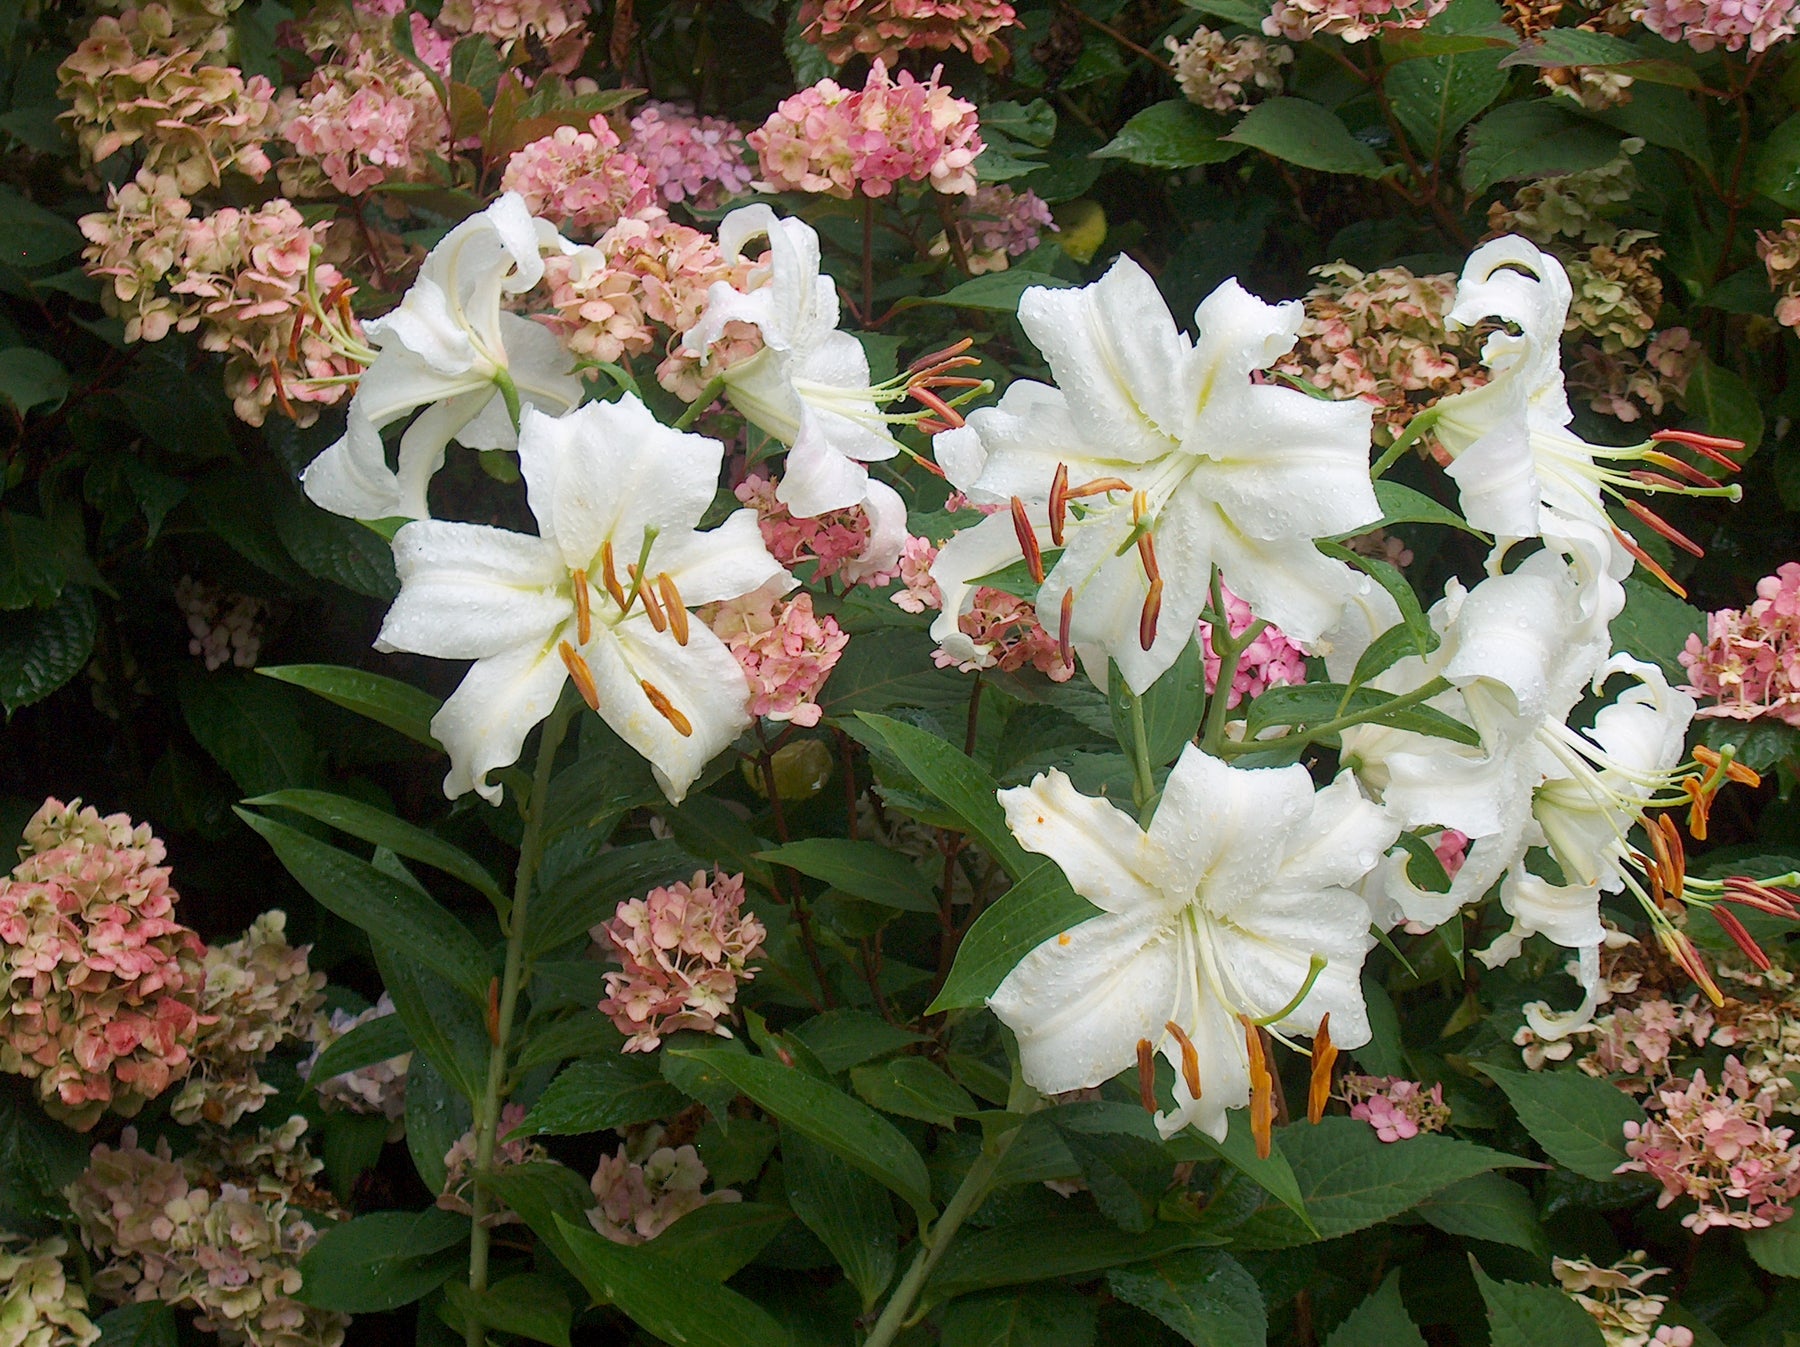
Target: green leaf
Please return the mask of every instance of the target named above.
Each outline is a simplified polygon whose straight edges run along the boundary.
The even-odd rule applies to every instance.
[[[939,908],[931,885],[911,860],[876,843],[833,838],[809,838],[755,853],[758,859],[784,865],[864,900],[907,911],[936,913]]]
[[[1367,1297],[1338,1326],[1326,1340],[1325,1347],[1426,1347],[1424,1338],[1405,1310],[1399,1291],[1400,1272],[1396,1271],[1389,1274],[1378,1289]]]
[[[1800,1223],[1790,1220],[1765,1228],[1746,1231],[1744,1245],[1757,1265],[1776,1276],[1800,1279]]]
[[[1173,761],[1199,730],[1204,707],[1204,680],[1200,646],[1197,638],[1188,644],[1174,662],[1144,694],[1141,700],[1149,762],[1159,766]],[[1114,735],[1122,746],[1133,743],[1130,691],[1114,664],[1108,677]]]
[[[1383,709],[1398,698],[1393,694],[1366,688],[1351,692],[1341,684],[1309,684],[1269,688],[1248,705],[1246,715],[1247,737],[1254,738],[1267,728],[1275,725],[1316,726],[1346,715],[1358,716],[1360,720],[1479,747],[1479,735],[1472,728],[1420,702],[1405,703],[1391,709]]]
[[[44,266],[69,256],[83,247],[83,236],[69,220],[28,200],[10,187],[0,186],[0,263],[21,268]]]
[[[1705,115],[1686,88],[1668,87],[1690,81],[1697,83],[1697,75],[1686,66],[1673,61],[1645,61],[1624,69],[1637,81],[1626,103],[1594,112],[1595,118],[1625,135],[1641,137],[1649,144],[1675,151],[1711,173],[1715,160]]]
[[[489,1049],[485,1017],[486,1004],[469,999],[431,969],[416,952],[378,940],[373,943],[377,967],[412,1043],[431,1061],[453,1087],[471,1101],[479,1097],[484,1087]]]
[[[965,1230],[944,1254],[926,1287],[931,1300],[946,1299],[969,1292],[1030,1282],[1087,1275],[1188,1249],[1220,1244],[1223,1237],[1193,1226],[1161,1223],[1142,1235],[1125,1232],[1099,1215],[1075,1211],[1053,1221],[1031,1218],[977,1231]]]
[[[301,687],[435,750],[440,748],[430,730],[430,723],[442,702],[428,693],[397,680],[356,669],[329,665],[291,665],[257,667],[256,674]]]
[[[1529,1165],[1527,1161],[1451,1137],[1427,1133],[1410,1139],[1404,1146],[1383,1144],[1368,1125],[1345,1117],[1326,1117],[1316,1125],[1292,1125],[1280,1130],[1281,1146],[1293,1169],[1308,1212],[1318,1232],[1316,1237],[1287,1208],[1265,1207],[1233,1231],[1235,1243],[1251,1248],[1285,1248],[1352,1233],[1393,1217],[1458,1181],[1495,1169]]]
[[[474,1125],[468,1095],[450,1084],[430,1059],[422,1053],[415,1055],[409,1066],[405,1095],[406,1144],[417,1174],[428,1192],[442,1192],[447,1180],[446,1153]]]
[[[618,1055],[573,1063],[549,1084],[518,1128],[519,1135],[575,1135],[645,1123],[673,1114],[684,1106],[685,1096],[662,1079],[656,1061],[650,1055]]]
[[[892,1053],[921,1040],[922,1036],[890,1023],[872,1012],[853,1008],[837,1008],[813,1017],[796,1026],[790,1034],[811,1051],[826,1071],[834,1074],[878,1057]]]
[[[620,899],[640,897],[651,888],[677,880],[690,879],[697,866],[694,858],[676,844],[661,840],[613,848],[553,871],[548,863],[539,871],[539,892],[526,914],[526,955],[538,956],[586,933],[593,926],[614,916]]]
[[[1398,567],[1383,559],[1365,556],[1335,542],[1321,541],[1317,545],[1321,552],[1365,573],[1383,587],[1394,601],[1412,641],[1414,652],[1422,657],[1437,647],[1438,638],[1409,581]]]
[[[317,775],[317,749],[310,733],[295,714],[291,697],[280,689],[239,670],[206,671],[190,666],[183,668],[178,683],[179,701],[188,726],[195,738],[248,796],[305,784]]]
[[[559,1217],[580,1228],[585,1225],[585,1213],[596,1204],[589,1183],[566,1166],[548,1161],[533,1161],[522,1165],[502,1166],[489,1178],[488,1185],[506,1207],[517,1213],[565,1267],[575,1272],[575,1254],[563,1237]]]
[[[1497,1172],[1472,1176],[1438,1192],[1415,1209],[1418,1215],[1440,1230],[1466,1238],[1485,1240],[1526,1250],[1541,1261],[1550,1258],[1549,1244],[1528,1192],[1522,1186]]]
[[[817,699],[825,716],[841,719],[862,711],[884,712],[896,707],[948,708],[966,704],[969,693],[968,680],[953,669],[940,668],[932,661],[928,645],[915,630],[856,631]]]
[[[93,600],[87,589],[73,586],[65,589],[51,606],[0,613],[0,702],[8,719],[19,709],[44,699],[85,668],[96,635],[97,617]]]
[[[1375,495],[1382,513],[1379,521],[1357,532],[1363,533],[1378,527],[1387,528],[1406,523],[1421,523],[1439,525],[1456,529],[1485,542],[1489,540],[1486,535],[1474,529],[1455,512],[1424,493],[1398,482],[1384,478],[1374,482]]]
[[[902,1056],[880,1063],[854,1068],[851,1072],[852,1087],[868,1103],[881,1111],[953,1128],[957,1119],[975,1116],[981,1109],[966,1091],[939,1068],[924,1058],[916,1056]]]
[[[1033,287],[1068,288],[1076,283],[1049,274],[1014,268],[1003,272],[992,272],[961,282],[941,295],[916,297],[907,307],[917,304],[931,304],[982,311],[1012,314],[1017,311],[1019,299],[1025,290]]]
[[[1099,908],[1073,891],[1059,867],[1046,859],[980,914],[959,945],[951,970],[928,1013],[983,1004],[1030,949],[1099,914]]]
[[[1611,1179],[1618,1165],[1627,1159],[1623,1129],[1626,1122],[1645,1123],[1646,1115],[1636,1100],[1612,1084],[1574,1071],[1525,1072],[1503,1069],[1482,1062],[1479,1069],[1503,1090],[1525,1129],[1553,1160],[1583,1177],[1599,1181]]]
[[[1493,103],[1505,90],[1510,77],[1495,58],[1501,53],[1489,48],[1454,54],[1440,54],[1391,66],[1384,75],[1385,88],[1396,118],[1428,159],[1436,160],[1449,150],[1462,127]]]
[[[1505,104],[1489,113],[1469,130],[1463,168],[1463,183],[1470,192],[1481,193],[1500,182],[1519,178],[1552,176],[1601,167],[1619,155],[1619,133],[1565,111],[1549,99]]]
[[[1435,630],[1426,625],[1424,649],[1420,649],[1419,634],[1403,621],[1375,638],[1359,658],[1347,686],[1358,689],[1408,656],[1422,656],[1437,648],[1439,640]]]
[[[1092,153],[1091,158],[1115,158],[1153,169],[1180,169],[1225,161],[1242,152],[1243,146],[1230,143],[1224,138],[1230,126],[1224,117],[1191,104],[1185,99],[1172,99],[1155,104],[1132,116],[1109,143]]]
[[[1604,1347],[1605,1339],[1597,1323],[1579,1304],[1557,1287],[1498,1281],[1489,1278],[1471,1256],[1470,1265],[1488,1312],[1490,1347]]]
[[[858,1292],[865,1312],[872,1309],[893,1278],[897,1263],[898,1223],[891,1198],[885,1189],[826,1148],[791,1130],[782,1139],[781,1144],[788,1205],[799,1219],[828,1248]]]
[[[683,1272],[723,1283],[753,1261],[792,1218],[792,1213],[782,1206],[753,1202],[705,1204],[681,1217],[654,1240],[651,1251]]]
[[[340,1075],[412,1052],[415,1046],[399,1016],[390,1014],[379,1016],[358,1025],[337,1039],[321,1052],[308,1077],[310,1084],[320,1085]]]
[[[1716,750],[1732,745],[1737,760],[1758,772],[1768,772],[1778,764],[1800,752],[1800,729],[1780,721],[1762,719],[1748,722],[1721,717],[1699,722],[1699,742]],[[1778,869],[1768,874],[1785,873]]]
[[[1212,1250],[1189,1250],[1110,1272],[1106,1282],[1114,1295],[1154,1316],[1196,1347],[1265,1347],[1268,1331],[1267,1316],[1262,1293],[1253,1277],[1230,1255]]]
[[[631,1247],[614,1244],[585,1226],[578,1226],[559,1215],[555,1220],[573,1261],[568,1265],[593,1296],[614,1305],[653,1336],[686,1347],[790,1347],[788,1335],[760,1306],[726,1287],[684,1272],[678,1265],[643,1246]]]
[[[1684,401],[1686,407],[1701,417],[1709,434],[1741,440],[1746,445],[1746,453],[1738,456],[1740,462],[1758,447],[1763,437],[1765,424],[1759,396],[1742,377],[1705,357],[1692,373]]]
[[[1097,1307],[1094,1299],[1047,1281],[1008,1291],[987,1293],[958,1298],[939,1313],[941,1332],[939,1347],[1094,1347],[1097,1329]]]
[[[550,1278],[537,1274],[523,1274],[503,1279],[484,1292],[473,1292],[467,1285],[453,1279],[444,1284],[445,1297],[461,1319],[558,1347],[569,1347],[573,1308],[560,1287]]]
[[[121,1306],[95,1318],[93,1322],[101,1334],[95,1347],[177,1347],[179,1340],[177,1323],[169,1306],[160,1301],[146,1301]]]
[[[1305,1225],[1311,1224],[1296,1176],[1282,1149],[1280,1135],[1275,1136],[1268,1158],[1259,1157],[1246,1112],[1236,1109],[1228,1114],[1228,1132],[1224,1141],[1218,1141],[1196,1128],[1171,1140],[1171,1150],[1183,1158],[1193,1158],[1178,1149],[1197,1142],[1212,1154],[1225,1161],[1287,1207]]]
[[[288,809],[460,879],[493,901],[501,905],[506,901],[495,878],[472,857],[439,837],[388,812],[353,799],[321,791],[300,789],[280,791],[246,800],[245,804]]]
[[[365,861],[261,815],[239,808],[236,814],[267,840],[287,869],[317,902],[337,915],[368,932],[375,941],[412,956],[441,975],[479,1005],[485,1006],[492,972],[488,953],[474,935],[444,908],[415,889],[388,876]]]
[[[1800,208],[1800,113],[1796,113],[1760,137],[1750,178],[1752,188],[1788,208]]]
[[[277,537],[297,563],[309,573],[371,598],[389,602],[400,591],[390,542],[359,522],[324,511],[296,492],[287,492],[275,500],[272,520]]]
[[[1448,893],[1452,880],[1432,846],[1416,833],[1402,832],[1396,840],[1396,844],[1407,852],[1406,869],[1409,880],[1419,888],[1431,893]]]
[[[32,347],[18,347],[0,350],[0,397],[9,402],[21,418],[35,408],[60,406],[70,390],[70,377],[62,364],[47,352]]]
[[[1255,105],[1225,138],[1228,142],[1255,147],[1275,157],[1313,170],[1373,177],[1382,173],[1383,165],[1377,151],[1355,137],[1335,114],[1308,100],[1280,96]]]
[[[929,1178],[918,1152],[895,1127],[872,1109],[830,1085],[769,1059],[721,1049],[681,1050],[675,1054],[719,1073],[785,1127],[822,1145],[895,1192],[927,1218],[932,1209]]]
[[[68,580],[68,573],[55,531],[39,517],[0,510],[0,609],[9,610],[47,606],[55,602]]]
[[[299,1261],[303,1284],[296,1298],[317,1308],[355,1314],[384,1312],[412,1303],[437,1288],[466,1266],[465,1244],[470,1230],[468,1219],[433,1207],[417,1212],[377,1212],[328,1228]]]
[[[1625,39],[1605,33],[1572,28],[1548,28],[1507,55],[1501,63],[1506,66],[1525,65],[1536,67],[1583,66],[1617,66],[1644,61],[1644,54]]]
[[[1671,682],[1678,686],[1687,681],[1687,672],[1677,659],[1689,635],[1704,632],[1706,615],[1659,584],[1634,575],[1624,581],[1625,607],[1611,625],[1610,632],[1614,648],[1660,667]]]

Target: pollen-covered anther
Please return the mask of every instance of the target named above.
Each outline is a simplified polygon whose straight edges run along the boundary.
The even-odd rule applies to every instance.
[[[1140,616],[1139,639],[1141,649],[1149,651],[1155,643],[1164,587],[1164,581],[1159,577],[1151,579]]]
[[[559,643],[559,653],[566,668],[579,693],[590,709],[597,712],[601,709],[597,685],[590,667],[580,653],[566,640]]]
[[[1642,455],[1644,461],[1675,475],[1688,484],[1703,488],[1709,488],[1718,485],[1717,480],[1695,466],[1675,456],[1651,449]],[[1640,481],[1653,474],[1633,472],[1632,476]]]
[[[647,577],[640,577],[635,566],[629,565],[627,569],[633,581],[633,591],[638,597],[653,628],[660,634],[668,629],[668,620],[657,597],[653,586],[647,582]]]
[[[1158,1112],[1155,1090],[1154,1046],[1148,1038],[1140,1038],[1137,1043],[1136,1053],[1140,1102],[1145,1111],[1153,1115]]]
[[[1011,498],[1010,510],[1016,536],[1033,582],[1042,586],[1045,579],[1045,574],[1041,549],[1022,498],[1016,495]]]
[[[1723,907],[1715,907],[1710,910],[1713,918],[1727,935],[1760,971],[1769,971],[1772,966],[1769,958],[1734,913]]]
[[[1755,788],[1762,784],[1761,774],[1733,757],[1728,757],[1705,745],[1697,745],[1692,752],[1696,763],[1715,773],[1722,769],[1728,780]]]
[[[1685,894],[1685,851],[1673,819],[1665,813],[1646,827],[1666,889],[1675,901],[1683,901]]]
[[[1722,901],[1731,902],[1750,907],[1768,914],[1792,920],[1800,919],[1800,907],[1793,896],[1762,881],[1745,876],[1732,876],[1723,881]]]
[[[1190,1037],[1180,1025],[1171,1020],[1165,1023],[1166,1031],[1176,1039],[1180,1050],[1182,1079],[1192,1099],[1199,1100],[1202,1096],[1202,1083],[1200,1075],[1198,1050]]]
[[[1068,488],[1065,493],[1066,499],[1078,499],[1118,491],[1127,491],[1132,489],[1128,483],[1117,477],[1105,477],[1096,479]]]
[[[1309,1123],[1316,1124],[1321,1120],[1330,1097],[1333,1071],[1339,1051],[1330,1038],[1329,1026],[1330,1016],[1328,1012],[1322,1016],[1313,1040],[1311,1070],[1309,1079],[1307,1115]]]
[[[1710,807],[1714,793],[1700,777],[1690,776],[1682,779],[1680,784],[1690,801],[1687,826],[1690,834],[1696,841],[1706,841],[1709,823]]]
[[[591,615],[590,592],[586,571],[577,569],[571,573],[577,621],[578,643],[585,646],[591,638]]]
[[[654,709],[668,721],[678,734],[688,738],[692,733],[692,724],[661,690],[646,680],[640,680],[640,687]]]
[[[908,366],[908,373],[915,375],[928,375],[931,371],[945,362],[963,355],[973,344],[973,337],[966,337],[948,347],[919,357]],[[967,364],[980,364],[978,359],[969,356]]]
[[[1146,576],[1151,582],[1160,581],[1160,572],[1155,553],[1153,538],[1150,532],[1146,531],[1137,538],[1137,547]]]
[[[615,566],[614,554],[611,539],[601,542],[600,552],[602,579],[605,588],[623,614],[627,608],[627,597],[619,581]]]
[[[685,647],[688,643],[690,632],[688,612],[672,577],[666,571],[658,575],[656,587],[660,595],[667,620],[678,645]]]
[[[1071,588],[1064,591],[1061,603],[1058,637],[1059,653],[1064,664],[1073,669],[1075,662],[1071,634],[1075,591]]]
[[[1643,565],[1667,588],[1678,597],[1685,599],[1688,592],[1668,574],[1666,570],[1627,533],[1615,525],[1612,530],[1615,537],[1620,544],[1638,563]]]
[[[1732,472],[1738,471],[1742,465],[1727,455],[1742,452],[1746,446],[1744,441],[1724,437],[1710,436],[1691,431],[1676,429],[1658,430],[1650,436],[1651,441],[1661,443],[1674,443],[1689,448]]]
[[[1639,501],[1627,500],[1625,504],[1627,510],[1657,533],[1678,547],[1697,557],[1704,556],[1704,549]]]
[[[1065,463],[1059,462],[1053,476],[1048,499],[1048,514],[1050,534],[1053,545],[1061,547],[1064,542],[1068,494],[1068,469]]]
[[[908,390],[914,399],[931,410],[935,415],[935,420],[943,423],[943,428],[960,428],[965,424],[964,419],[958,411],[929,388],[923,385],[915,385]]]
[[[1657,933],[1664,950],[1690,977],[1700,987],[1714,1006],[1722,1006],[1725,1000],[1689,938],[1682,932],[1666,926],[1659,926]]]
[[[1273,1079],[1268,1067],[1260,1029],[1248,1016],[1240,1014],[1239,1018],[1245,1032],[1248,1072],[1250,1083],[1250,1113],[1252,1133],[1259,1159],[1268,1159],[1272,1149],[1273,1105]]]

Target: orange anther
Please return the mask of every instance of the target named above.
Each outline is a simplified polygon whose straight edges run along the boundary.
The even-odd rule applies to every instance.
[[[1668,928],[1658,928],[1659,940],[1665,950],[1702,989],[1714,1006],[1723,1006],[1724,999],[1717,986],[1689,939],[1684,933]]]
[[[1041,550],[1023,500],[1017,494],[1011,498],[1011,515],[1016,535],[1033,582],[1041,586],[1046,580]]]
[[[1273,1104],[1273,1079],[1267,1065],[1260,1029],[1246,1015],[1239,1015],[1245,1031],[1248,1071],[1251,1089],[1250,1112],[1252,1133],[1259,1159],[1268,1159],[1272,1149]]]
[[[578,691],[591,710],[598,712],[600,708],[598,689],[590,667],[576,649],[565,640],[559,643],[559,653]]]
[[[1705,488],[1717,486],[1717,481],[1696,467],[1674,456],[1658,451],[1650,451],[1644,454],[1644,460],[1684,478],[1689,484]]]
[[[1628,534],[1614,525],[1612,530],[1616,538],[1629,554],[1647,569],[1673,593],[1684,600],[1687,596],[1687,591],[1667,573],[1665,569],[1657,562]]]
[[[1753,788],[1761,786],[1762,778],[1759,773],[1734,758],[1728,762],[1715,750],[1705,745],[1697,745],[1693,751],[1695,761],[1710,771],[1717,771],[1723,763],[1727,779]]]
[[[1751,960],[1760,971],[1767,971],[1772,967],[1769,958],[1737,917],[1726,908],[1715,907],[1711,909],[1713,918],[1733,941]]]
[[[626,596],[618,578],[615,568],[613,547],[610,538],[601,543],[600,552],[603,585],[623,614],[627,607]]]
[[[911,396],[936,414],[936,418],[944,423],[946,428],[959,428],[964,425],[964,419],[958,411],[924,385],[918,385],[908,389]]]
[[[1148,579],[1154,582],[1160,580],[1160,574],[1155,553],[1152,535],[1147,530],[1137,539],[1137,546],[1141,561]]]
[[[1697,557],[1704,556],[1704,549],[1640,502],[1628,499],[1625,503],[1627,510],[1668,541]]]
[[[578,643],[584,647],[591,638],[591,614],[589,585],[585,571],[577,569],[571,573],[576,611]]]
[[[1198,1051],[1191,1039],[1181,1026],[1171,1020],[1165,1022],[1165,1029],[1177,1040],[1181,1055],[1181,1075],[1191,1098],[1198,1101],[1202,1096],[1202,1083],[1200,1075]]]
[[[659,633],[667,630],[668,620],[656,596],[654,588],[643,578],[638,577],[635,565],[628,565],[627,569],[646,614],[654,629]]]
[[[1061,602],[1058,640],[1060,657],[1067,667],[1074,668],[1075,661],[1071,637],[1073,608],[1075,595],[1074,588],[1065,589]]]
[[[917,373],[941,362],[959,356],[973,345],[973,337],[966,337],[950,346],[919,357],[908,366],[909,372]]]
[[[1117,477],[1106,477],[1091,480],[1078,486],[1068,488],[1066,495],[1070,500],[1115,491],[1125,491],[1131,489],[1128,483]]]
[[[1158,1110],[1155,1095],[1155,1074],[1153,1045],[1149,1039],[1139,1039],[1136,1050],[1139,1085],[1140,1103],[1147,1113],[1156,1114]]]
[[[1689,796],[1688,831],[1695,840],[1702,841],[1707,839],[1712,792],[1707,791],[1699,778],[1690,776],[1682,779],[1680,783],[1685,793]]]
[[[1067,464],[1059,462],[1054,473],[1049,495],[1048,512],[1050,534],[1053,545],[1061,547],[1064,541],[1064,528],[1066,521],[1068,482]]]
[[[1309,1081],[1307,1114],[1309,1123],[1319,1123],[1330,1096],[1333,1070],[1339,1051],[1331,1040],[1329,1030],[1329,1012],[1322,1016],[1313,1041],[1313,1056]]]
[[[657,588],[662,600],[667,620],[678,644],[684,647],[688,644],[690,631],[689,616],[680,594],[672,578],[666,571],[658,576]]]
[[[1163,580],[1159,577],[1151,580],[1140,617],[1139,638],[1141,650],[1149,651],[1155,642],[1164,585]]]
[[[681,736],[687,737],[692,735],[692,725],[686,716],[676,708],[666,695],[647,680],[640,680],[640,687],[655,710],[664,717]]]

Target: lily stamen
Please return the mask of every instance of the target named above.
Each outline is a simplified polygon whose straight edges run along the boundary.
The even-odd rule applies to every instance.
[[[629,605],[616,573],[612,541],[608,539],[601,542],[600,555],[604,587],[619,608],[622,616],[628,611]]]
[[[672,577],[666,572],[662,572],[657,578],[657,589],[662,599],[667,620],[678,644],[684,647],[688,644],[690,632],[688,612]]]
[[[1328,966],[1328,960],[1315,953],[1311,956],[1307,975],[1301,986],[1290,1001],[1279,1010],[1269,1015],[1254,1019],[1246,1017],[1246,1022],[1261,1028],[1276,1024],[1294,1013],[1311,993],[1324,969]]]
[[[1723,771],[1726,778],[1734,782],[1754,788],[1762,784],[1761,773],[1736,760],[1730,748],[1722,753],[1705,745],[1697,745],[1692,752],[1695,762],[1713,772]]]
[[[1128,483],[1117,477],[1105,477],[1091,480],[1078,486],[1068,488],[1065,494],[1068,499],[1077,499],[1110,492],[1132,490]]]
[[[1164,586],[1163,580],[1159,577],[1151,580],[1140,616],[1139,631],[1140,648],[1148,652],[1155,642]]]
[[[1250,1105],[1251,1128],[1259,1159],[1268,1159],[1272,1149],[1273,1100],[1273,1078],[1268,1068],[1260,1029],[1248,1016],[1240,1015],[1239,1019],[1244,1026],[1251,1092]]]
[[[1637,500],[1628,500],[1623,503],[1628,511],[1668,541],[1697,557],[1705,556],[1704,549]]]
[[[1713,907],[1710,914],[1727,935],[1760,971],[1769,971],[1772,966],[1769,958],[1737,917],[1725,907]]]
[[[586,572],[582,570],[575,570],[571,573],[576,611],[578,643],[583,646],[587,645],[591,638],[591,617],[590,592]]]
[[[1181,1055],[1181,1075],[1191,1097],[1196,1100],[1202,1097],[1202,1084],[1199,1068],[1199,1057],[1197,1048],[1183,1028],[1172,1020],[1165,1023],[1165,1029],[1177,1040]]]
[[[1670,956],[1702,990],[1715,1007],[1723,1006],[1724,998],[1691,942],[1685,934],[1669,926],[1659,925],[1657,931],[1659,942]]]
[[[640,679],[640,688],[655,710],[666,719],[681,737],[689,737],[692,733],[692,724],[661,690],[646,680]]]
[[[1615,525],[1612,529],[1614,536],[1630,555],[1654,575],[1667,588],[1678,597],[1684,599],[1688,596],[1685,588],[1675,581],[1659,563],[1652,557],[1627,533]]]
[[[973,337],[966,337],[948,347],[919,357],[908,366],[908,372],[912,374],[924,373],[932,366],[961,355],[973,346]],[[977,359],[972,363],[980,363]]]
[[[1072,588],[1065,590],[1061,602],[1058,642],[1060,655],[1064,664],[1072,669],[1075,665],[1075,661],[1071,638],[1072,620],[1075,592]]]
[[[954,408],[926,386],[921,385],[913,387],[909,390],[912,397],[935,413],[936,420],[943,422],[947,428],[959,428],[965,424],[964,418]]]
[[[1310,1124],[1317,1124],[1321,1120],[1330,1097],[1333,1071],[1339,1050],[1330,1038],[1329,1025],[1330,1015],[1328,1011],[1323,1015],[1313,1040],[1312,1063],[1309,1080],[1307,1118]]]
[[[1675,429],[1658,430],[1649,437],[1651,441],[1661,443],[1676,443],[1693,450],[1731,472],[1739,471],[1741,464],[1729,457],[1729,453],[1740,452],[1745,448],[1745,442],[1731,438],[1710,436],[1691,431]]]
[[[645,527],[636,564],[627,564],[627,573],[632,582],[632,586],[620,603],[622,614],[629,609],[633,601],[638,597],[647,577],[647,568],[648,558],[658,532],[655,527]]]
[[[1141,1038],[1137,1043],[1136,1052],[1140,1102],[1145,1111],[1153,1115],[1158,1112],[1155,1094],[1154,1046],[1150,1040]]]
[[[633,588],[632,593],[640,599],[646,615],[654,628],[659,634],[667,630],[668,620],[656,596],[655,588],[645,582],[635,566],[627,566],[633,580]]]
[[[1066,521],[1068,482],[1068,471],[1066,463],[1059,462],[1054,473],[1049,494],[1048,506],[1049,528],[1053,545],[1059,547],[1064,546],[1064,532]]]
[[[1036,584],[1042,585],[1046,579],[1041,550],[1022,498],[1015,494],[1011,499],[1011,516],[1017,538],[1031,577]]]
[[[565,640],[559,643],[559,653],[576,688],[590,709],[596,712],[600,711],[600,701],[596,682],[590,667],[578,651]]]

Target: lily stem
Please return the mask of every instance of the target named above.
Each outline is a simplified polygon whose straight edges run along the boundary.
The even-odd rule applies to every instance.
[[[1202,749],[1216,756],[1224,743],[1231,691],[1242,655],[1268,625],[1265,619],[1255,619],[1240,636],[1221,635],[1222,630],[1228,631],[1228,619],[1224,622],[1213,626],[1212,643],[1220,662],[1212,696],[1208,706],[1202,741]]]
[[[1404,429],[1371,466],[1371,480],[1378,480],[1396,463],[1440,417],[1435,407],[1420,412],[1409,421]]]
[[[1127,687],[1125,695],[1129,698],[1132,739],[1130,750],[1134,771],[1134,801],[1141,823],[1145,822],[1155,800],[1156,793],[1141,698]],[[1115,667],[1114,674],[1121,677]]]
[[[1369,723],[1388,713],[1425,702],[1447,690],[1451,685],[1442,678],[1436,678],[1419,688],[1407,693],[1394,696],[1360,711],[1339,716],[1304,728],[1300,732],[1307,741],[1317,741],[1358,725]],[[1217,755],[1227,758],[1261,750],[1272,745],[1251,741],[1238,744],[1222,744]]]
[[[468,1285],[477,1294],[487,1289],[491,1232],[485,1222],[494,1200],[486,1181],[492,1175],[503,1088],[508,1072],[508,1046],[524,980],[524,954],[527,910],[543,848],[542,826],[555,758],[568,729],[577,703],[565,690],[542,730],[530,795],[526,805],[524,827],[512,905],[506,928],[507,946],[495,1020],[491,1026],[490,1056],[484,1089],[475,1114],[476,1147]],[[485,1347],[486,1327],[473,1321],[466,1327],[466,1347]]]
[[[672,428],[678,430],[685,430],[715,401],[725,386],[726,381],[723,375],[715,377],[704,387],[699,395],[683,412],[675,421]]]

